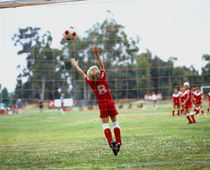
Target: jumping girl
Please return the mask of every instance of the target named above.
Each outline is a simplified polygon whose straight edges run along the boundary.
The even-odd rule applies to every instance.
[[[110,147],[111,147],[113,151],[115,156],[117,156],[117,155],[120,150],[121,144],[122,146],[120,128],[118,124],[117,117],[118,113],[116,109],[115,104],[112,98],[109,88],[106,75],[105,69],[102,61],[99,55],[98,49],[94,45],[92,50],[96,56],[98,60],[100,67],[100,71],[97,66],[93,66],[89,68],[86,75],[81,69],[78,65],[78,63],[75,59],[71,59],[71,62],[77,70],[89,85],[90,87],[93,91],[94,92],[97,99],[100,111],[100,117],[102,121],[102,124],[106,138]],[[116,142],[114,141],[113,140],[111,131],[109,127],[109,118],[110,116],[113,125],[115,138]]]

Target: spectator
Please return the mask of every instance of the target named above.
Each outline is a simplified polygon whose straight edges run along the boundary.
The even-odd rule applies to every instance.
[[[18,99],[16,103],[17,113],[22,113],[23,105],[21,99]]]

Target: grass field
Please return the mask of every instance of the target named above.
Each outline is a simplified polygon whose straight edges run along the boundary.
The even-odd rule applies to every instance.
[[[105,169],[109,168],[114,169],[126,168],[141,169],[210,169],[210,118],[209,114],[205,117],[201,116],[196,117],[198,124],[187,124],[187,120],[184,116],[178,117],[171,117],[171,109],[169,103],[162,102],[157,110],[153,110],[151,104],[145,104],[145,109],[139,110],[135,108],[131,109],[120,109],[118,119],[121,126],[123,145],[119,154],[116,158],[109,148],[105,139],[100,121],[98,111],[84,111],[80,112],[76,110],[62,115],[58,112],[54,110],[46,110],[43,115],[37,110],[25,110],[22,114],[14,115],[8,115],[0,116],[0,168],[42,168],[91,169],[96,169],[100,168]]]

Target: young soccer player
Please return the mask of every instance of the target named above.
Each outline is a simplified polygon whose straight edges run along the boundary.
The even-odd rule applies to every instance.
[[[102,126],[104,130],[104,133],[108,142],[109,146],[111,147],[113,151],[115,156],[117,156],[117,155],[120,150],[121,145],[122,145],[120,128],[117,119],[118,112],[117,112],[114,101],[113,101],[109,88],[106,75],[105,69],[102,61],[99,55],[98,49],[94,45],[92,50],[96,56],[98,60],[100,67],[100,71],[97,66],[93,66],[88,69],[87,74],[87,75],[82,71],[78,65],[78,63],[75,59],[71,59],[71,62],[77,70],[82,76],[92,89],[97,99],[100,111],[100,117],[102,121]],[[109,127],[109,117],[111,118],[114,130],[114,133],[116,142],[114,141],[113,140],[111,131]]]
[[[177,107],[177,115],[180,116],[180,105],[181,101],[180,96],[178,92],[178,90],[176,87],[174,90],[173,96],[172,94],[173,99],[173,103],[172,116],[175,116],[175,110]]]
[[[185,82],[184,85],[185,92],[184,93],[184,105],[186,116],[189,122],[189,124],[194,123],[196,123],[195,119],[194,114],[195,113],[191,112],[192,107],[193,97],[192,92],[190,90],[190,86],[188,82]]]
[[[204,110],[202,104],[204,96],[203,94],[197,86],[195,93],[194,91],[194,97],[195,101],[194,99],[195,105],[195,109],[194,110],[197,115],[198,113],[199,115],[200,109],[203,116],[204,114]]]
[[[185,89],[182,87],[181,86],[179,92],[180,100],[181,114],[182,115],[184,111],[184,95]]]

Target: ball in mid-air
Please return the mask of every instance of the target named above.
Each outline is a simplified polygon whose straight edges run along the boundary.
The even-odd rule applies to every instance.
[[[70,26],[69,28],[65,30],[64,34],[63,34],[65,42],[66,41],[71,41],[76,39],[76,33],[73,26]]]

